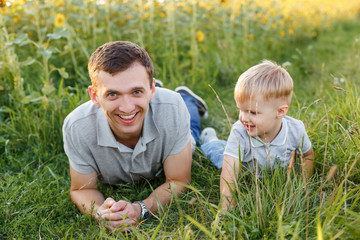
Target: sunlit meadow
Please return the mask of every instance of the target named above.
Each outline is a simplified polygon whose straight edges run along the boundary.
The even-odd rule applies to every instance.
[[[333,0],[189,0],[120,0],[56,0],[50,1],[0,0],[0,172],[0,214],[0,237],[5,239],[62,238],[78,239],[87,238],[123,238],[124,233],[110,233],[90,217],[80,214],[69,198],[68,190],[70,183],[67,158],[63,151],[61,127],[63,120],[69,112],[89,99],[86,89],[90,82],[87,72],[87,62],[90,55],[99,45],[112,40],[126,40],[135,42],[147,50],[154,62],[156,78],[161,79],[166,87],[172,89],[179,85],[187,85],[206,100],[210,108],[210,118],[203,121],[203,127],[210,126],[216,129],[220,138],[226,139],[232,123],[237,120],[237,111],[233,99],[233,87],[238,77],[244,70],[266,58],[276,61],[286,67],[294,79],[295,89],[289,115],[304,121],[315,151],[316,167],[313,179],[307,183],[300,171],[276,170],[271,177],[260,180],[247,176],[240,177],[235,195],[236,207],[223,217],[219,218],[219,171],[198,150],[194,155],[191,185],[188,192],[179,198],[174,198],[169,207],[164,207],[151,221],[132,231],[127,237],[134,239],[357,239],[360,234],[360,209],[358,201],[360,196],[360,117],[359,78],[360,46],[360,0],[337,1]],[[164,179],[159,179],[137,184],[125,184],[114,187],[99,185],[104,195],[134,201],[144,197]]]

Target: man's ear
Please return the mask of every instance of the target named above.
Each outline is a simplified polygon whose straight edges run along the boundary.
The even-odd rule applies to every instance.
[[[91,99],[94,104],[95,105],[99,107],[100,107],[100,105],[97,98],[96,92],[93,87],[94,86],[89,86],[88,88],[89,94]]]
[[[285,105],[281,105],[278,109],[277,114],[277,118],[282,118],[287,114],[289,107],[287,104],[283,104]]]
[[[154,97],[155,93],[155,88],[156,90],[155,85],[155,78],[153,78],[153,80],[151,88],[151,98],[149,99],[152,99]]]

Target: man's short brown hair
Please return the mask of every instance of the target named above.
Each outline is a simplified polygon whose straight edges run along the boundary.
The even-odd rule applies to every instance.
[[[126,70],[131,67],[135,63],[139,63],[144,66],[149,77],[150,87],[152,86],[153,76],[153,65],[151,60],[147,52],[142,48],[134,43],[126,41],[112,41],[104,44],[94,51],[91,56],[89,60],[88,67],[89,75],[91,79],[92,85],[95,90],[97,89],[97,79],[99,71],[103,71],[110,74],[115,74]]]

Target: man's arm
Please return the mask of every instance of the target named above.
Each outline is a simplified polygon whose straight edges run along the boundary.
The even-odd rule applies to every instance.
[[[104,220],[105,227],[111,230],[127,225],[123,230],[128,230],[130,225],[135,225],[138,220],[137,215],[133,213],[121,212],[124,208],[128,208],[131,204],[125,201],[121,201],[117,202],[111,198],[107,198],[104,202],[104,196],[98,191],[97,186],[97,176],[96,172],[88,174],[81,174],[75,171],[70,165],[71,184],[70,191],[70,195],[71,199],[82,213],[90,214],[98,220],[100,221]],[[125,214],[127,217],[125,220]]]
[[[148,198],[143,201],[150,212],[155,213],[159,210],[159,203],[163,206],[167,204],[170,200],[173,193],[177,196],[182,192],[186,191],[186,187],[177,184],[175,183],[189,184],[191,181],[191,168],[192,158],[191,143],[189,142],[183,151],[175,155],[168,156],[164,163],[164,166],[163,166],[166,179],[165,183],[164,183],[154,190],[154,192],[150,194]]]
[[[71,180],[70,195],[71,199],[76,205],[80,211],[84,213],[91,214],[92,216],[96,216],[96,210],[104,203],[104,198],[102,194],[98,191],[97,186],[97,176],[96,172],[88,174],[81,174],[74,170],[70,164],[70,172]]]
[[[161,205],[165,205],[170,201],[172,193],[178,196],[181,192],[185,192],[187,188],[176,183],[187,184],[191,183],[191,168],[192,158],[191,143],[189,142],[187,146],[178,154],[168,156],[165,160],[163,166],[166,179],[165,183],[164,183],[158,187],[143,201],[148,211],[155,214],[159,208],[159,202]],[[131,203],[122,200],[111,204],[110,208],[106,209],[102,209],[99,211],[101,216],[106,219],[112,228],[117,228],[123,225],[133,225],[140,220],[141,214],[141,206],[137,203]],[[127,215],[126,221],[122,222],[120,221]],[[127,230],[131,228],[129,227],[124,229]],[[131,221],[130,219],[134,220],[136,221]],[[109,200],[107,199],[105,203]]]
[[[234,187],[234,183],[235,181],[236,183],[239,172],[239,160],[235,158],[225,154],[224,157],[220,179],[220,196],[222,201],[222,205],[221,207],[222,209],[227,211],[229,207],[234,205],[234,202],[232,198],[232,193],[235,189]]]

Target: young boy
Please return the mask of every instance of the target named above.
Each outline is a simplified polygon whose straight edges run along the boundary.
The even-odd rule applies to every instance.
[[[239,112],[239,120],[233,126],[225,148],[220,181],[220,191],[222,199],[222,209],[227,210],[229,206],[233,206],[234,202],[231,197],[231,193],[234,189],[234,182],[238,179],[241,162],[241,172],[247,171],[253,173],[257,176],[261,176],[265,171],[271,171],[277,167],[286,167],[289,165],[291,156],[294,150],[303,155],[305,162],[305,171],[306,177],[311,176],[314,164],[313,162],[314,156],[310,141],[306,132],[304,124],[300,121],[286,115],[290,105],[293,87],[293,80],[287,71],[280,66],[268,60],[264,60],[263,62],[250,68],[240,76],[235,87],[234,96]]]

